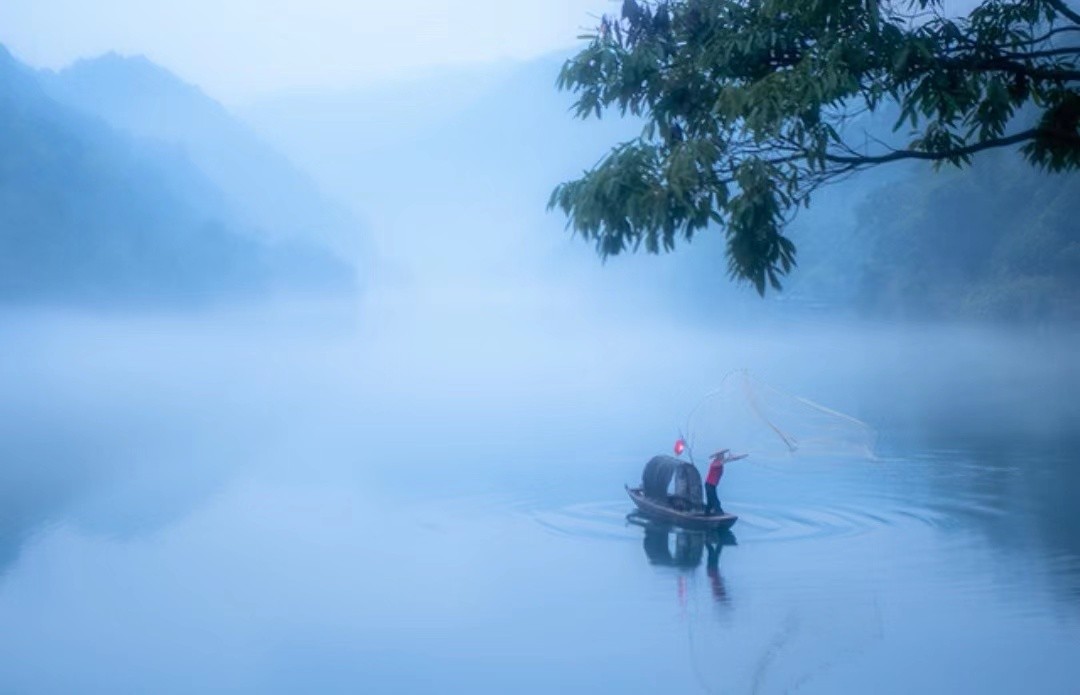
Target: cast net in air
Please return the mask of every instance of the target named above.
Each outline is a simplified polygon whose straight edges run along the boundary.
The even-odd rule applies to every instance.
[[[692,460],[704,463],[713,452],[728,448],[735,454],[749,454],[756,458],[775,459],[797,455],[838,458],[872,458],[876,437],[874,429],[861,420],[801,396],[788,393],[767,384],[744,371],[730,373],[716,390],[709,393],[693,408],[680,435]]]

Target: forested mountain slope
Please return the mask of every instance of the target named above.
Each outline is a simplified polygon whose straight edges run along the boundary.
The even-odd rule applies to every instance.
[[[353,284],[353,269],[326,252],[307,244],[284,245],[260,240],[234,213],[234,205],[181,151],[161,144],[133,139],[98,120],[55,102],[40,86],[37,75],[0,47],[0,300],[91,303],[153,303],[163,301],[202,301],[229,296],[252,295],[283,288],[342,289]]]

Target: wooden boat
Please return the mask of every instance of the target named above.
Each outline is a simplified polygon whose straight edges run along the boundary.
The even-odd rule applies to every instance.
[[[705,514],[701,479],[700,474],[692,464],[669,456],[656,456],[647,463],[642,475],[642,486],[634,488],[626,487],[627,493],[642,514],[649,518],[683,528],[698,530],[716,530],[729,529],[739,518],[732,514]]]
[[[649,498],[641,488],[632,488],[626,487],[628,495],[643,515],[651,519],[683,528],[698,530],[716,530],[729,529],[737,520],[739,516],[732,514],[718,514],[706,515],[703,509],[689,510],[683,511]]]

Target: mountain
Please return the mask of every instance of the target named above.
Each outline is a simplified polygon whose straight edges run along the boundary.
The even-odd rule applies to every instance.
[[[734,307],[751,314],[762,310],[763,304],[749,287],[733,285],[727,277],[724,236],[712,230],[665,256],[626,255],[601,263],[591,246],[567,233],[563,214],[545,209],[553,187],[596,163],[614,144],[640,135],[641,121],[631,118],[576,119],[571,112],[573,94],[559,92],[554,85],[566,55],[561,53],[514,65],[475,66],[453,79],[442,72],[395,86],[347,93],[289,93],[247,104],[240,113],[257,131],[313,175],[322,187],[358,205],[386,256],[396,261],[395,280],[442,285],[484,284],[485,290],[532,285],[539,292],[587,294],[612,306],[652,306],[692,318],[721,314],[731,317]],[[764,304],[766,310],[815,294],[807,290]]]
[[[394,85],[344,92],[292,92],[250,103],[240,111],[245,120],[337,197],[354,202],[357,211],[368,221],[385,263],[381,279],[430,286],[498,290],[514,288],[559,289],[579,273],[590,276],[606,270],[598,290],[620,292],[629,281],[617,262],[602,270],[591,249],[569,238],[560,215],[546,212],[547,197],[560,178],[573,175],[594,162],[616,138],[636,136],[640,126],[627,120],[577,122],[569,113],[570,98],[553,90],[563,56],[554,55],[528,63],[469,67],[456,75],[445,70]]]
[[[272,243],[258,239],[235,218],[228,197],[176,148],[135,140],[97,119],[55,102],[43,89],[36,74],[0,47],[0,300],[28,302],[155,304],[162,302],[209,301],[226,297],[258,295],[275,289],[340,290],[353,283],[353,269],[312,245]]]
[[[1048,320],[1080,321],[1080,205],[1080,178],[1074,173],[1043,173],[1023,162],[1016,150],[980,153],[970,168],[932,173],[926,169],[893,185],[875,190],[857,207],[857,228],[865,253],[859,300],[867,312],[881,315],[941,319],[985,319],[1035,323]]]
[[[241,225],[257,230],[265,238],[276,240],[296,240],[326,244],[352,260],[363,252],[361,227],[348,210],[329,201],[310,180],[230,114],[221,104],[144,57],[124,57],[111,53],[92,60],[83,60],[57,73],[43,72],[40,79],[51,97],[64,104],[107,121],[108,125],[142,139],[178,147],[226,197]]]
[[[434,123],[446,121],[469,107],[477,100],[505,81],[518,68],[513,62],[464,66],[457,66],[431,70],[409,78],[377,83],[360,88],[322,89],[295,89],[263,96],[241,107],[240,114],[247,121],[252,121],[267,140],[278,145],[285,143],[291,160],[308,165],[312,154],[334,151],[343,146],[352,152],[364,153],[379,149],[404,146],[430,129]]]

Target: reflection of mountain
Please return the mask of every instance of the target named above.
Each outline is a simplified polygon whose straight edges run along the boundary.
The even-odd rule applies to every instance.
[[[968,525],[986,538],[989,547],[1001,554],[1002,585],[1008,585],[1018,566],[1035,566],[1048,577],[1059,599],[1075,608],[1080,608],[1080,508],[1076,500],[1076,492],[1080,487],[1080,468],[1077,464],[1080,437],[1075,433],[1053,438],[987,433],[980,437],[968,435],[961,437],[950,431],[928,432],[919,446],[935,452],[948,470],[929,476],[929,484],[935,496],[952,500]]]
[[[324,250],[307,243],[272,244],[256,237],[235,213],[228,197],[181,153],[162,144],[135,141],[91,117],[57,103],[41,88],[39,77],[0,48],[0,299],[71,303],[189,301],[261,293],[273,289],[340,289],[352,285],[353,271]]]
[[[37,536],[48,536],[56,526],[115,539],[141,538],[183,517],[208,498],[250,461],[266,459],[256,452],[265,440],[261,437],[239,436],[237,432],[268,432],[270,420],[246,421],[217,412],[212,418],[205,415],[215,402],[207,383],[221,376],[188,373],[175,379],[184,386],[162,389],[161,380],[139,381],[134,373],[184,372],[183,364],[119,365],[111,378],[85,375],[86,383],[71,375],[79,369],[41,375],[41,360],[25,359],[31,366],[27,380],[3,378],[9,398],[0,400],[0,579]],[[57,361],[69,364],[76,359],[66,352]],[[250,415],[260,409],[250,406],[235,410]],[[133,347],[125,353],[130,361],[140,350]],[[13,350],[22,359],[25,344]],[[88,345],[84,336],[73,345]]]

